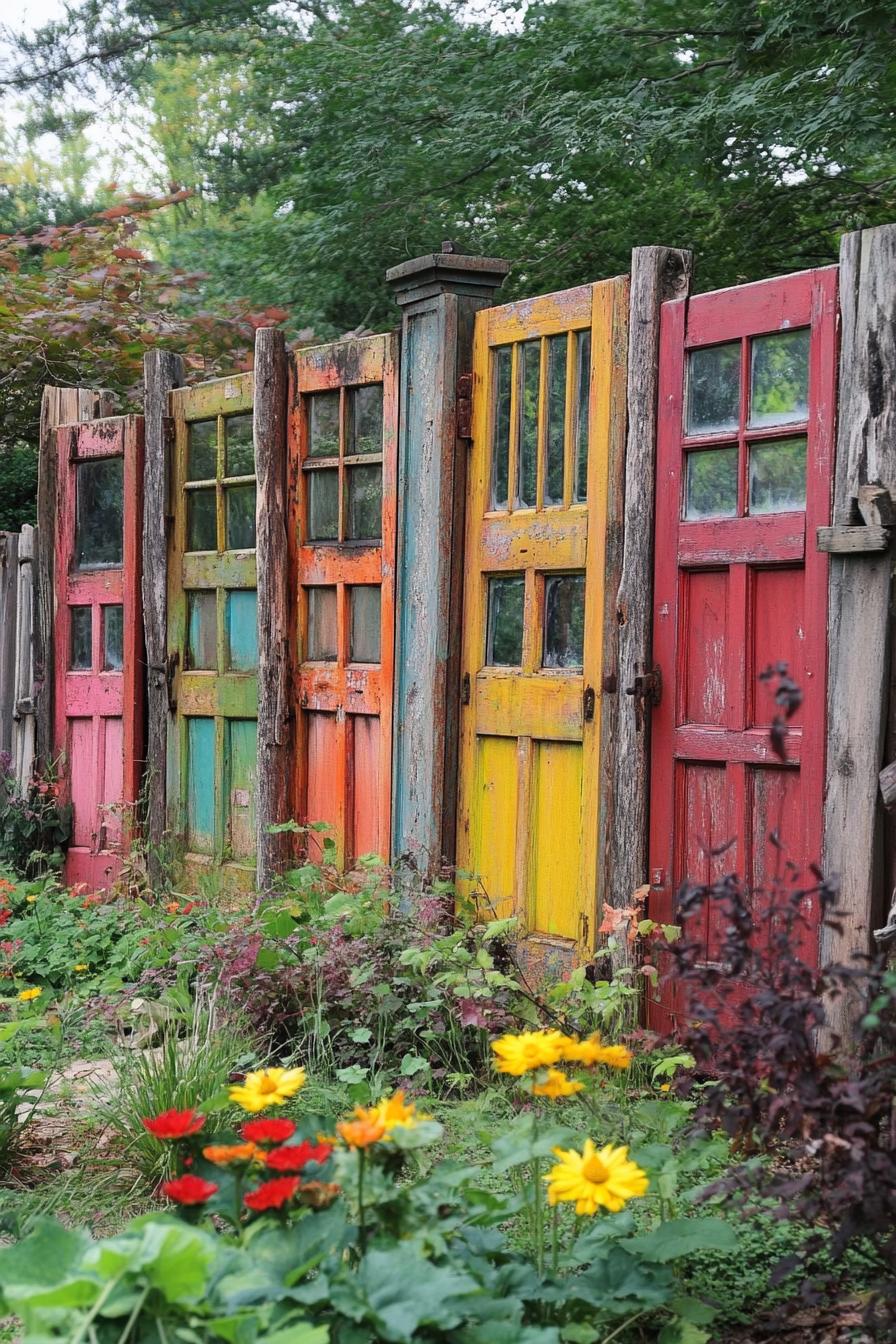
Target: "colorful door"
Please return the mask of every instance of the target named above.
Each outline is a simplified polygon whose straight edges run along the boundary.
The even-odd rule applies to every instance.
[[[816,549],[816,528],[829,522],[832,480],[837,334],[837,268],[832,267],[668,303],[661,322],[654,628],[654,657],[663,678],[663,699],[653,714],[649,915],[660,922],[676,922],[675,892],[686,877],[704,883],[737,871],[758,894],[788,858],[803,868],[821,857],[824,764],[827,601],[827,558]],[[781,662],[803,691],[803,704],[788,736],[786,764],[772,753],[769,736],[775,683],[758,679],[762,671]],[[651,1025],[658,1030],[671,1030],[685,1007],[675,985],[666,983],[650,1007]],[[719,916],[707,908],[699,931],[710,959],[720,944]],[[813,935],[799,951],[811,958],[817,954]]]
[[[73,833],[63,873],[67,884],[85,883],[92,891],[109,887],[121,870],[122,843],[127,839],[128,807],[138,798],[143,756],[143,647],[140,596],[140,540],[142,509],[143,420],[137,417],[115,417],[60,428],[57,433],[58,471],[58,524],[55,559],[55,732],[62,796],[73,805]]]
[[[396,487],[398,337],[392,333],[301,350],[292,357],[290,436],[291,573],[297,613],[296,702],[297,706],[296,815],[302,823],[325,823],[330,830],[308,834],[308,855],[319,859],[326,837],[335,843],[334,863],[346,868],[368,852],[389,859],[392,724]]]
[[[617,279],[479,312],[475,325],[473,439],[468,485],[463,643],[458,868],[473,876],[462,881],[464,891],[480,890],[498,916],[516,914],[532,939],[532,953],[563,958],[590,947],[596,930],[600,728],[604,617],[604,563],[609,465],[623,450],[627,280]]]
[[[253,375],[245,374],[171,392],[174,444],[171,478],[172,529],[169,558],[168,643],[175,728],[169,735],[168,797],[172,806],[171,829],[183,847],[187,874],[195,882],[203,871],[221,869],[213,880],[227,889],[250,889],[255,880],[255,799],[257,724],[256,492],[253,435]]]

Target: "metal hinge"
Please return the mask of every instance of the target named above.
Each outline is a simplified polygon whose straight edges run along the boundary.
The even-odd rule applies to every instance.
[[[590,920],[586,913],[580,913],[579,919],[580,925],[580,939],[581,943],[585,948],[589,947],[590,929]]]
[[[660,706],[662,694],[662,674],[658,665],[654,665],[653,669],[648,671],[646,664],[637,664],[639,670],[636,674],[632,686],[626,688],[625,695],[633,697],[636,716],[636,726],[639,731],[643,728],[645,721],[645,708]]]
[[[593,722],[595,714],[596,697],[594,688],[590,686],[585,688],[583,695],[583,718],[585,722]]]
[[[165,666],[165,678],[169,712],[173,714],[177,707],[177,699],[175,691],[175,679],[180,660],[180,653],[178,649],[168,655]]]
[[[458,438],[472,439],[472,394],[473,378],[472,373],[465,373],[458,378],[456,390],[456,433]]]
[[[462,705],[469,705],[471,701],[471,679],[469,673],[464,673],[462,678],[460,699]]]

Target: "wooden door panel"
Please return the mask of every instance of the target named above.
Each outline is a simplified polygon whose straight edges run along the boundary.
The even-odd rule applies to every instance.
[[[398,386],[398,336],[383,335],[298,351],[292,358],[289,430],[291,535],[290,565],[297,617],[296,652],[297,751],[294,790],[296,815],[303,824],[324,823],[329,832],[309,832],[306,844],[310,857],[320,858],[327,834],[336,848],[331,854],[338,866],[349,867],[365,852],[390,858],[391,781]]]
[[[478,313],[474,345],[473,440],[468,485],[462,667],[465,703],[462,709],[457,858],[462,892],[483,894],[496,915],[518,915],[534,959],[565,959],[589,947],[597,910],[598,773],[608,474],[621,448],[621,423],[613,413],[626,375],[620,352],[627,313],[627,282],[617,279]]]
[[[755,913],[762,919],[768,883],[784,873],[785,858],[804,871],[820,858],[823,796],[828,559],[814,547],[816,528],[829,523],[837,342],[836,267],[665,304],[661,320],[654,631],[654,655],[663,676],[664,697],[653,718],[651,784],[650,915],[663,923],[676,920],[675,889],[686,879],[706,884],[737,872],[751,889]],[[786,764],[774,754],[769,737],[775,686],[760,674],[782,663],[803,691],[802,709],[789,724]],[[688,1009],[675,985],[667,982],[650,1006],[651,1025],[669,1031]],[[724,936],[717,913],[706,908],[697,930],[709,960],[718,957]],[[802,948],[810,960],[818,953],[814,932]]]
[[[57,440],[59,468],[58,523],[55,566],[56,612],[54,635],[56,674],[55,740],[60,759],[60,783],[73,808],[73,835],[64,870],[66,881],[98,889],[109,886],[119,874],[124,840],[123,812],[137,800],[143,757],[143,638],[139,596],[143,421],[136,417],[118,417],[60,428]]]

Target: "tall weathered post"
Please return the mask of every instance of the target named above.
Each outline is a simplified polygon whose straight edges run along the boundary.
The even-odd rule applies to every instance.
[[[474,317],[479,310],[490,305],[510,266],[503,260],[459,255],[446,244],[441,253],[414,258],[386,272],[402,311],[402,338],[398,485],[398,571],[396,591],[396,657],[392,848],[395,859],[409,862],[424,875],[432,875],[444,860],[453,860],[455,838],[464,511]]]

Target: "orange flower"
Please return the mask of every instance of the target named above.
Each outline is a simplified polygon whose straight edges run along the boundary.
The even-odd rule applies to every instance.
[[[210,1145],[203,1149],[203,1156],[209,1161],[218,1165],[226,1165],[232,1162],[247,1162],[261,1156],[261,1150],[252,1142],[238,1144]]]
[[[380,1141],[386,1132],[386,1125],[376,1106],[367,1109],[356,1105],[354,1112],[356,1119],[339,1122],[336,1127],[338,1134],[350,1148],[366,1148]]]

